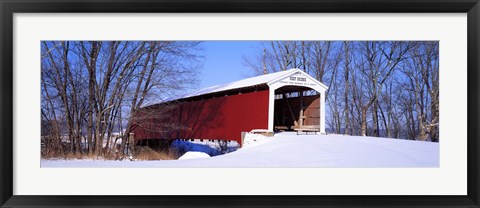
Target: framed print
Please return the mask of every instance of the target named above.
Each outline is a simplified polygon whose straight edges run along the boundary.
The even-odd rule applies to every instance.
[[[477,0],[456,2],[448,0],[403,2],[391,1],[287,1],[269,0],[253,2],[231,1],[107,1],[2,1],[1,72],[1,207],[73,206],[96,207],[110,206],[189,207],[239,207],[428,206],[479,207],[478,140],[478,34],[479,6]]]

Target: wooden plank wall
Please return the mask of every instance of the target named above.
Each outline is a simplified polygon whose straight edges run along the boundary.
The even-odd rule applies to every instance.
[[[253,129],[268,129],[268,110],[269,90],[258,91],[233,95],[179,103],[170,106],[168,110],[164,110],[166,107],[159,106],[155,109],[148,110],[143,108],[143,112],[137,112],[138,124],[133,127],[134,136],[136,140],[149,139],[204,139],[227,140],[234,140],[241,143],[241,131],[250,131]],[[142,114],[149,114],[154,116],[142,116]],[[161,114],[164,116],[154,117]]]
[[[286,126],[288,127],[295,126],[295,120],[299,124],[300,104],[301,102],[300,97],[295,97],[291,98],[287,98],[288,105],[285,101],[285,99],[279,99],[275,100],[274,119],[274,126]],[[311,96],[303,96],[304,114],[305,118],[303,121],[303,126],[318,126],[320,123],[320,99],[319,95],[315,95]],[[292,119],[291,113],[293,113],[294,119]],[[292,110],[290,112],[289,106]]]

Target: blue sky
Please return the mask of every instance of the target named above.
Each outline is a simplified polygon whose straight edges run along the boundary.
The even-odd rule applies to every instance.
[[[260,45],[260,41],[206,41],[201,44],[205,50],[204,52],[205,60],[203,69],[201,71],[198,88],[203,88],[220,84],[223,84],[243,79],[251,76],[252,72],[250,68],[243,66],[243,57],[255,57],[259,52],[258,46]]]

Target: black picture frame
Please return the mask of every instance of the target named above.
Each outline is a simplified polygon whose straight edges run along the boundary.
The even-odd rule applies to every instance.
[[[402,207],[426,206],[431,207],[479,207],[479,133],[480,129],[478,125],[479,115],[479,84],[480,76],[479,59],[479,20],[480,6],[478,0],[425,0],[409,1],[387,0],[382,1],[374,0],[260,0],[252,1],[232,0],[228,1],[214,0],[89,0],[82,1],[75,0],[0,0],[1,20],[0,89],[0,98],[1,102],[0,115],[1,124],[0,131],[0,150],[1,154],[0,169],[0,201],[1,207],[141,207],[330,207],[334,206],[349,207],[391,206]],[[13,102],[13,13],[117,13],[188,13],[192,12],[235,13],[256,13],[260,12],[273,13],[285,12],[290,13],[316,13],[320,12],[341,13],[467,13],[468,35],[468,169],[468,194],[464,196],[314,196],[86,196],[35,196],[13,195],[13,152],[12,148],[13,140],[13,110],[16,106]]]

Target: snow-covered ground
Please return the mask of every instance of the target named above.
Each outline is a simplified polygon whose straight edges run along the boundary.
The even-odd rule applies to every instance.
[[[400,168],[409,167],[439,167],[439,143],[382,138],[336,135],[296,135],[296,133],[286,132],[277,134],[273,137],[254,136],[248,137],[243,148],[230,153],[213,157],[207,157],[190,159],[155,161],[103,161],[81,160],[41,160],[41,167],[146,167],[150,168],[159,167],[170,167],[174,168],[185,167],[237,167],[241,168],[256,167],[281,167],[285,168],[296,167],[358,167],[362,168],[373,167],[396,167]],[[195,157],[195,153],[190,155]]]
[[[179,158],[177,159],[180,160],[190,159],[203,158],[208,158],[211,156],[206,153],[202,152],[197,152],[191,151],[189,152],[188,152],[183,155]]]

